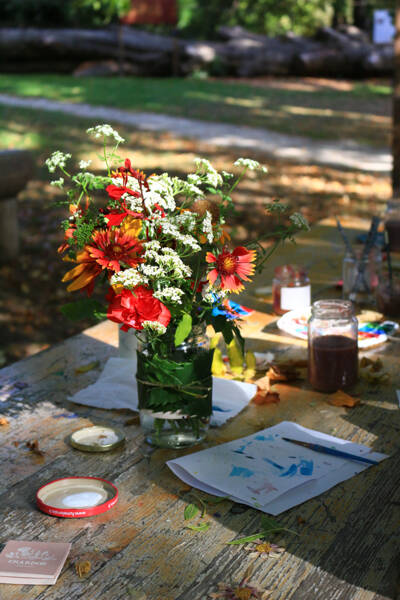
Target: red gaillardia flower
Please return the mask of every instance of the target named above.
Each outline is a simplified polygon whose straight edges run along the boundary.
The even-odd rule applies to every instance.
[[[89,296],[93,292],[94,282],[95,278],[105,269],[118,272],[121,268],[121,263],[128,265],[130,267],[136,267],[142,260],[139,255],[143,253],[143,248],[138,239],[118,230],[110,231],[98,231],[94,234],[92,239],[93,245],[86,245],[82,251],[78,252],[74,261],[78,265],[65,274],[62,280],[64,282],[73,281],[67,288],[67,291],[85,290]],[[68,258],[66,260],[72,260]]]
[[[97,231],[93,236],[91,245],[87,245],[86,248],[92,259],[104,269],[108,269],[116,272],[120,271],[122,263],[131,267],[136,267],[139,263],[144,261],[139,257],[143,252],[143,248],[138,239],[121,232],[118,230]]]
[[[107,317],[112,321],[123,324],[121,328],[123,331],[127,331],[131,328],[141,330],[145,321],[155,321],[167,327],[171,318],[171,314],[168,308],[156,298],[151,290],[143,286],[139,286],[131,290],[123,289],[121,293],[117,294],[111,288],[107,296],[109,303]]]
[[[239,293],[244,287],[242,281],[250,281],[248,276],[254,273],[255,266],[253,263],[256,258],[256,251],[249,250],[244,247],[237,247],[231,252],[224,250],[217,256],[209,252],[206,255],[206,261],[211,264],[214,264],[214,268],[208,273],[207,278],[211,286],[214,285],[219,275],[221,289]]]

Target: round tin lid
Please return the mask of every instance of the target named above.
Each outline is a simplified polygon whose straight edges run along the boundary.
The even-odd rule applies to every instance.
[[[125,440],[125,436],[123,432],[117,429],[107,426],[92,426],[88,427],[85,427],[72,433],[69,438],[69,443],[75,448],[83,451],[92,452],[103,452],[111,450],[123,444]]]
[[[107,511],[117,503],[118,499],[118,490],[113,484],[106,480],[100,478],[90,477],[67,477],[52,481],[39,488],[36,495],[37,505],[39,509],[48,514],[54,516],[72,518],[87,517],[97,515]]]

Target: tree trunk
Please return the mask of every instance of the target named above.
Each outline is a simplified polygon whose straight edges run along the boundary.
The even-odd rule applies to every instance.
[[[392,179],[393,193],[393,197],[400,198],[400,0],[396,0],[395,24],[396,28],[394,48],[395,57],[393,91],[393,139],[392,143],[393,163]]]

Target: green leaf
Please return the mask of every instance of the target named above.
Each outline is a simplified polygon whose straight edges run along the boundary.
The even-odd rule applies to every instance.
[[[60,310],[66,317],[74,321],[77,321],[83,319],[95,318],[100,320],[106,318],[107,314],[104,306],[99,302],[90,298],[86,298],[81,300],[61,306]]]
[[[253,541],[260,538],[264,538],[265,532],[258,532],[260,533],[253,534],[249,536],[241,538],[238,539],[230,542],[227,542],[228,545],[237,545],[242,544]]]
[[[190,314],[185,313],[182,318],[177,327],[175,334],[174,343],[175,341],[175,346],[178,346],[187,338],[191,331],[192,327],[192,318]]]
[[[284,526],[283,526],[278,522],[274,519],[265,515],[261,515],[261,526],[262,526],[264,530],[275,529],[284,529]]]
[[[205,530],[209,529],[210,525],[208,522],[204,522],[199,525],[188,525],[185,527],[191,530],[200,532],[203,531],[207,531]]]
[[[198,513],[199,512],[199,508],[194,504],[190,504],[185,507],[184,512],[184,519],[186,520],[190,520],[194,518]]]

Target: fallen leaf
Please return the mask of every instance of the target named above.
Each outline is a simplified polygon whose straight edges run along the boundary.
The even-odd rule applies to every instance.
[[[0,417],[0,426],[5,426],[9,425],[9,422],[7,418],[5,417]]]
[[[32,440],[34,441],[30,441],[26,442],[26,446],[30,451],[39,456],[44,456],[44,452],[39,449],[39,444],[38,440]]]
[[[341,390],[338,391],[331,395],[328,401],[330,405],[338,406],[342,406],[352,408],[358,405],[361,401],[357,398],[354,398]]]
[[[85,373],[96,368],[100,365],[100,363],[97,359],[97,361],[94,361],[85,365],[82,365],[76,368],[75,370],[75,374],[80,374]]]
[[[85,576],[89,573],[91,569],[91,565],[90,561],[80,561],[75,564],[75,568],[79,578],[83,578]]]
[[[18,447],[20,444],[20,442],[18,441],[14,441],[12,442],[15,447]]]
[[[280,397],[278,393],[265,390],[259,389],[256,394],[252,399],[252,403],[259,405],[275,403],[280,403]]]

